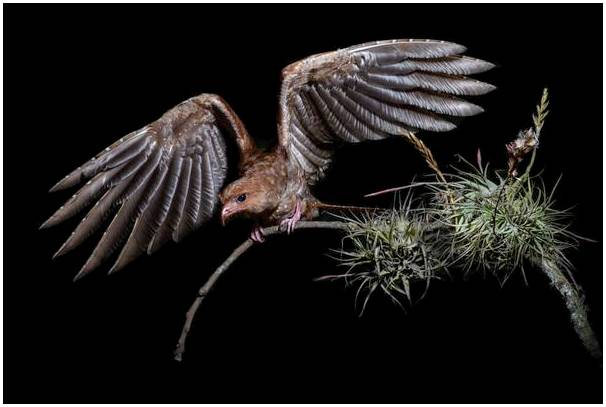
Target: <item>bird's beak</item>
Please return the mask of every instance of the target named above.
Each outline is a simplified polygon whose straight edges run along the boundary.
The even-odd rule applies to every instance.
[[[222,209],[221,214],[221,221],[222,225],[225,225],[229,220],[237,211],[234,207],[229,205],[225,205]]]

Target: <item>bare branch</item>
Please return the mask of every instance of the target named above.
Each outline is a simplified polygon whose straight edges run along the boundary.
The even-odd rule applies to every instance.
[[[254,245],[254,242],[249,238],[234,250],[228,257],[213,273],[206,282],[200,289],[196,298],[190,307],[186,314],[186,319],[174,353],[174,359],[181,362],[185,349],[185,343],[194,318],[202,302],[207,295],[224,272],[242,255],[250,248]],[[349,228],[348,223],[339,221],[300,221],[295,226],[295,230],[308,229],[326,229],[341,230],[345,231]],[[283,233],[278,226],[263,228],[263,235],[268,236]]]
[[[542,270],[548,277],[553,286],[556,288],[563,299],[570,313],[571,321],[576,332],[588,352],[597,360],[602,364],[602,354],[599,343],[595,334],[589,323],[586,306],[582,292],[567,278],[557,265],[557,263],[549,259],[543,259],[540,265]]]

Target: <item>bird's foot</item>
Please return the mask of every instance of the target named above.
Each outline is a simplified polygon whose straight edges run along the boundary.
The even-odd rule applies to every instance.
[[[266,240],[265,239],[263,232],[263,228],[259,225],[255,225],[251,232],[250,237],[251,240],[256,243],[262,243]]]
[[[302,205],[301,201],[297,200],[295,208],[292,214],[288,217],[281,221],[280,226],[280,230],[285,231],[289,234],[294,230],[295,226],[301,218],[302,214]]]

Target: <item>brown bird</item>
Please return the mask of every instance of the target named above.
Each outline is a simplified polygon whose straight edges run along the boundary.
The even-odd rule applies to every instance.
[[[236,216],[247,216],[256,222],[250,238],[262,242],[261,226],[280,225],[289,233],[300,219],[310,219],[318,215],[321,205],[309,189],[324,176],[336,148],[343,144],[397,137],[421,130],[444,132],[454,129],[453,119],[482,113],[482,108],[458,97],[481,95],[493,90],[494,86],[464,76],[490,70],[494,64],[462,55],[464,46],[443,41],[406,39],[373,42],[308,57],[283,68],[279,105],[277,145],[266,152],[259,150],[236,114],[219,95],[204,94],[188,99],[167,112],[156,121],[120,139],[57,183],[50,191],[62,190],[86,181],[85,185],[41,226],[48,227],[68,219],[87,207],[93,206],[55,256],[63,254],[73,249],[101,227],[112,213],[117,212],[93,252],[76,277],[80,278],[97,267],[121,246],[121,251],[110,272],[119,270],[142,253],[153,253],[171,238],[176,242],[212,219],[221,203],[220,219],[224,223]],[[240,178],[224,187],[228,170],[227,136],[234,138],[239,149]]]

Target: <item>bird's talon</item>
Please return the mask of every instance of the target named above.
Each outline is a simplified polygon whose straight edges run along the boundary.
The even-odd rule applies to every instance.
[[[251,240],[256,243],[262,243],[266,240],[265,239],[262,229],[263,228],[258,225],[256,225],[251,232],[250,237]]]

